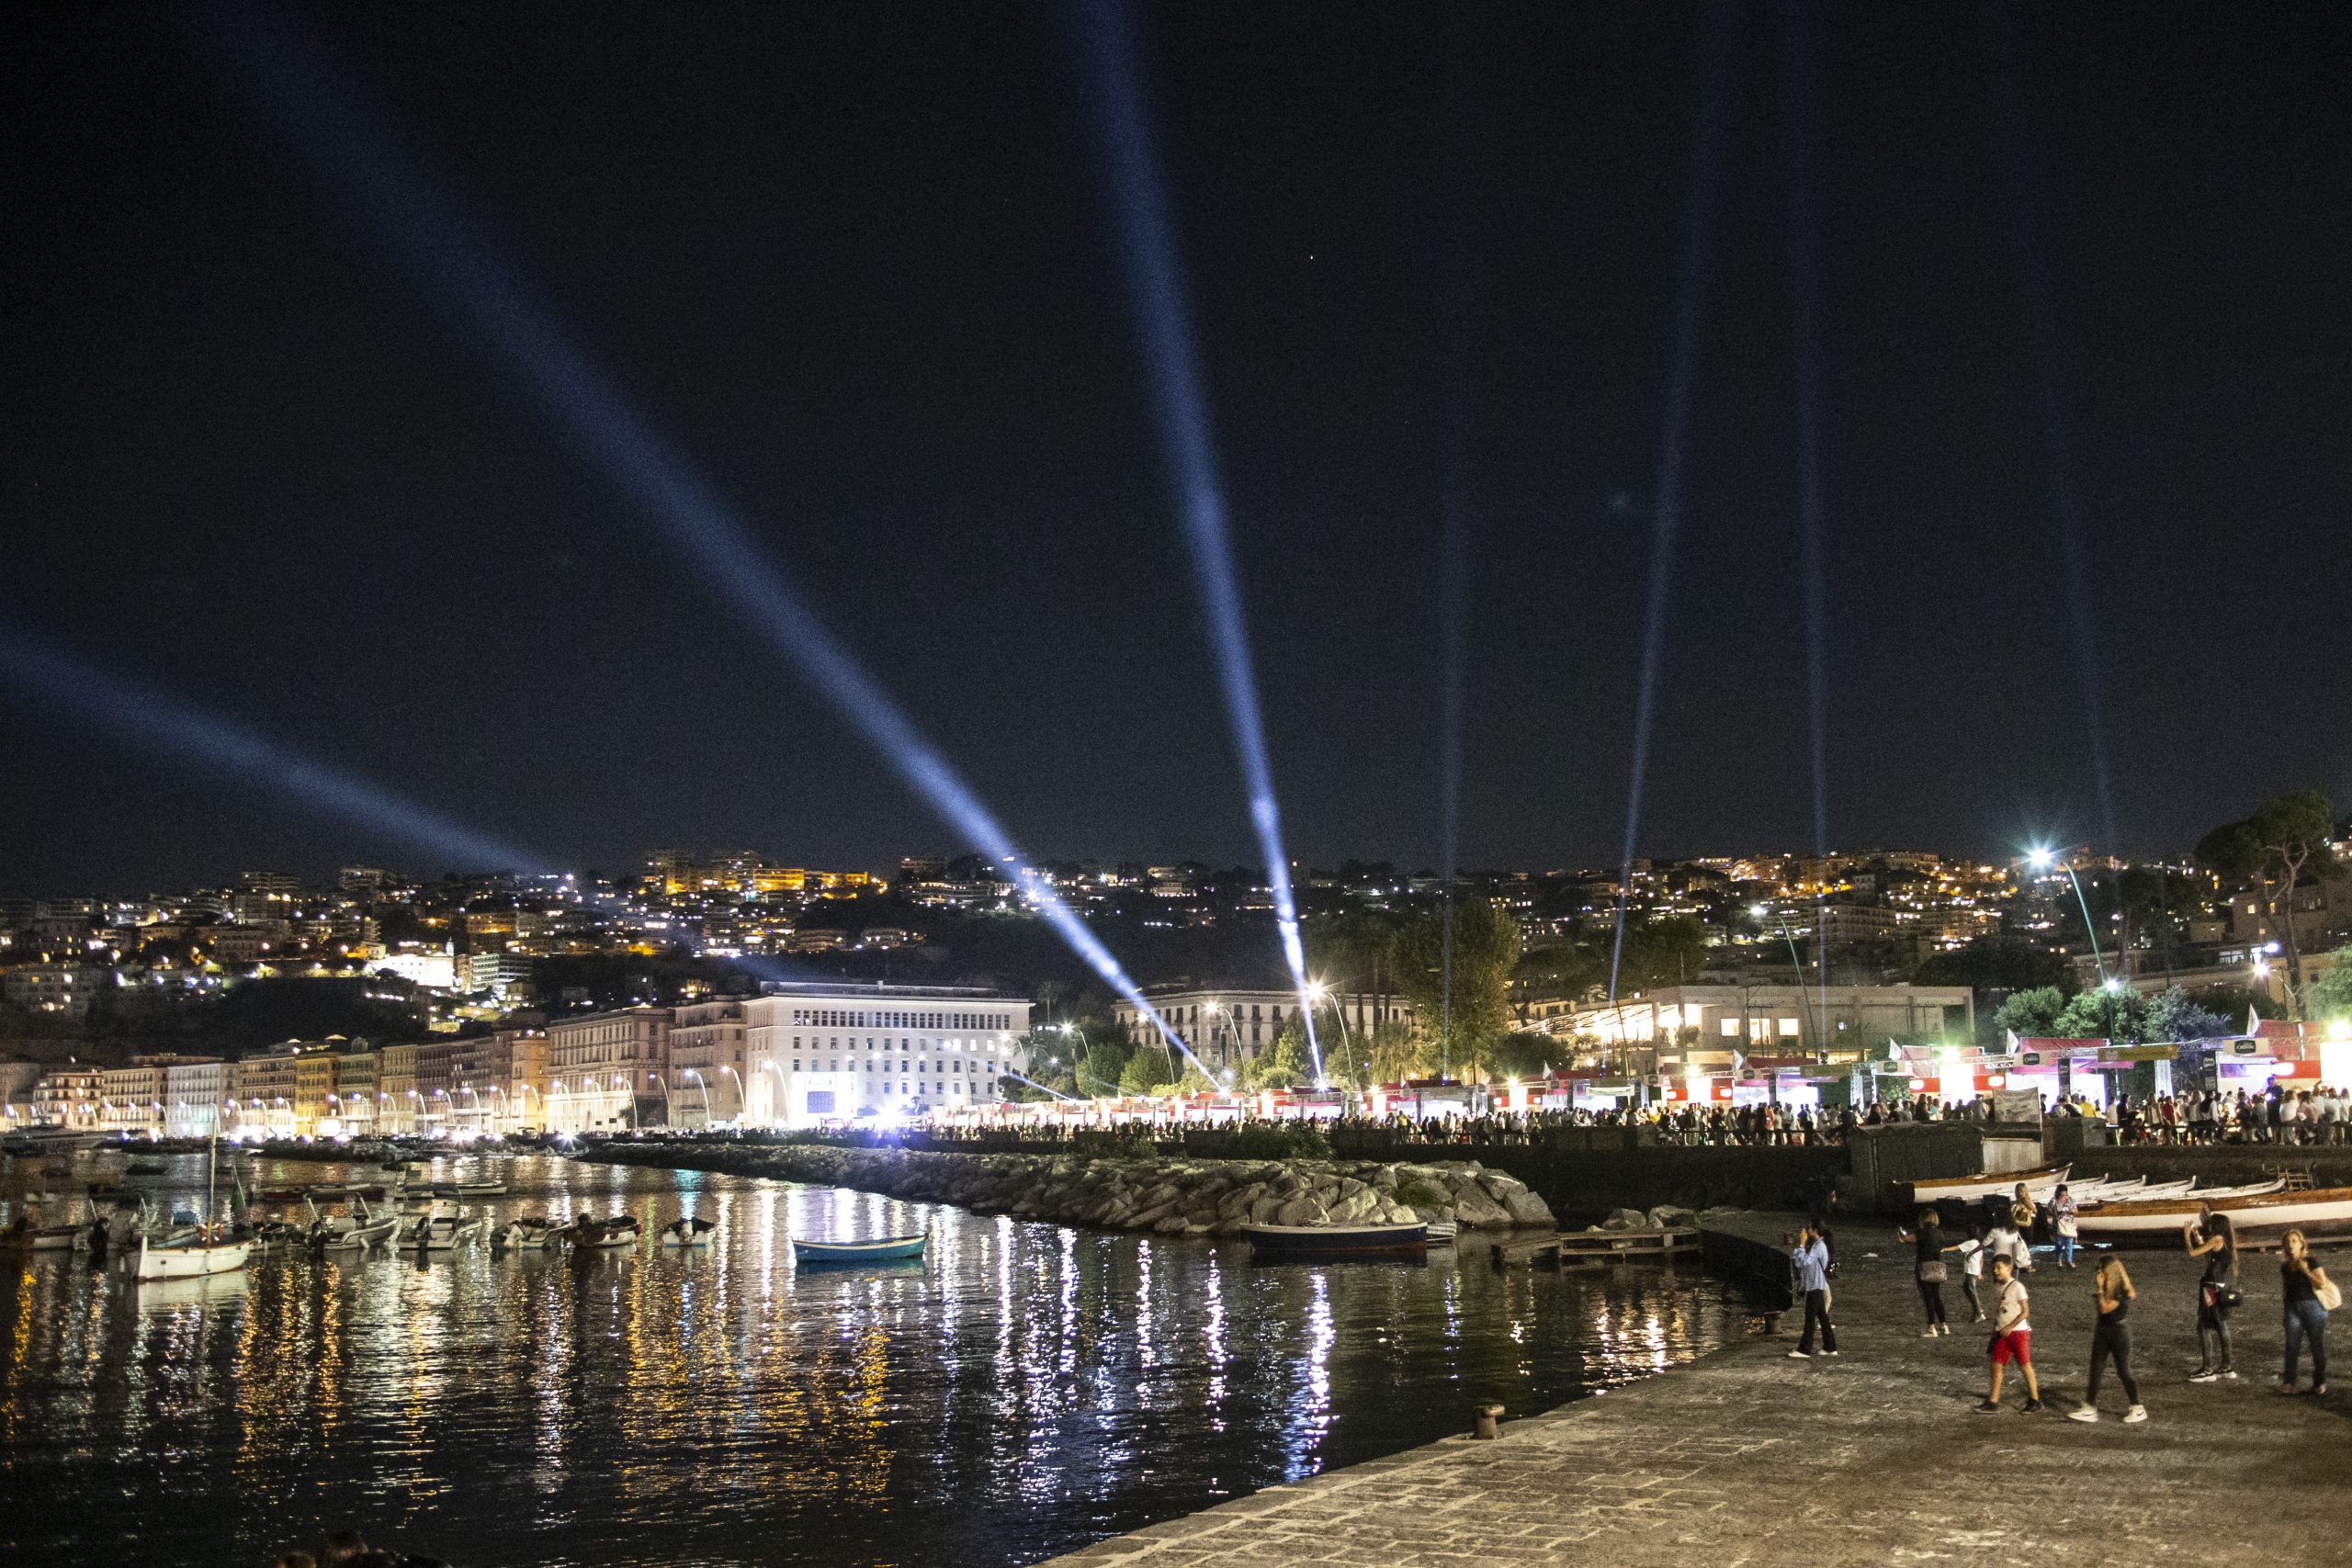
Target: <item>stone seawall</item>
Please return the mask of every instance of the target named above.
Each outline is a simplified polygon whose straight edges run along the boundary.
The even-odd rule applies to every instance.
[[[1555,1222],[1544,1200],[1515,1178],[1466,1160],[1430,1164],[1340,1161],[1272,1161],[949,1153],[807,1145],[662,1144],[611,1144],[580,1156],[592,1161],[709,1170],[844,1188],[1052,1223],[1177,1234],[1231,1235],[1251,1222],[1305,1225],[1450,1219],[1465,1228],[1551,1227]]]

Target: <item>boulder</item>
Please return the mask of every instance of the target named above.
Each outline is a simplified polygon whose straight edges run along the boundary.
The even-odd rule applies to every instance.
[[[1457,1193],[1453,1205],[1453,1215],[1459,1225],[1467,1228],[1508,1228],[1515,1223],[1508,1210],[1489,1200],[1473,1185],[1468,1191]]]
[[[1672,1228],[1688,1226],[1695,1224],[1698,1217],[1695,1212],[1689,1209],[1673,1205],[1660,1205],[1649,1210],[1647,1217],[1649,1224],[1656,1228]]]
[[[1523,1187],[1505,1196],[1502,1205],[1514,1222],[1519,1225],[1556,1227],[1556,1221],[1547,1203],[1535,1192]]]
[[[1613,1209],[1603,1222],[1601,1228],[1611,1231],[1632,1230],[1648,1228],[1647,1217],[1640,1211],[1625,1208]]]
[[[1288,1225],[1309,1225],[1328,1223],[1329,1217],[1322,1204],[1310,1195],[1301,1195],[1282,1204],[1273,1218],[1273,1223]]]

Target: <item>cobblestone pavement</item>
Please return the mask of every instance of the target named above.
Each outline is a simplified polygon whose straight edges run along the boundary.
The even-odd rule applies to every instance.
[[[1055,1566],[1119,1562],[1140,1568],[1268,1568],[1279,1564],[1586,1563],[1613,1568],[1770,1568],[2014,1561],[2037,1567],[2159,1563],[2352,1563],[2352,1314],[2341,1314],[2335,1391],[2324,1402],[2276,1393],[2282,1342],[2275,1260],[2249,1255],[2244,1275],[2248,1303],[2233,1318],[2239,1382],[2195,1386],[2194,1269],[2177,1252],[2126,1255],[2140,1296],[2131,1317],[2147,1424],[2124,1426],[2120,1389],[2109,1379],[2098,1425],[2065,1420],[2084,1384],[2092,1308],[2090,1271],[2040,1268],[2028,1280],[2046,1414],[2022,1415],[2014,1378],[1999,1416],[1974,1414],[1985,1382],[1984,1339],[1952,1283],[1953,1335],[1925,1340],[1906,1249],[1885,1226],[1849,1224],[1838,1234],[1841,1276],[1832,1295],[1841,1355],[1811,1361],[1789,1359],[1798,1322],[1637,1384],[1505,1425],[1500,1441],[1449,1440],[1236,1500],[1054,1559]],[[1775,1240],[1795,1221],[1759,1214],[1739,1223]],[[2335,1252],[2338,1272],[2352,1277],[2352,1252]]]

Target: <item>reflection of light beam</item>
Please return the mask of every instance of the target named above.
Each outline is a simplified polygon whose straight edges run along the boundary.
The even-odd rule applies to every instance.
[[[1717,0],[1710,8],[1700,87],[1699,110],[1687,175],[1682,216],[1683,239],[1659,460],[1646,624],[1639,670],[1626,817],[1610,977],[1610,1000],[1616,997],[1633,859],[1637,840],[1656,694],[1662,659],[1672,551],[1681,504],[1685,439],[1697,367],[1706,267],[1711,251],[1721,164],[1733,10],[1730,0]]]
[[[287,796],[324,816],[345,818],[474,868],[532,868],[543,863],[536,856],[464,826],[413,800],[326,764],[317,762],[237,722],[209,714],[114,676],[43,637],[0,623],[0,677],[54,705],[85,715],[123,739],[155,746],[262,791]]]
[[[2034,359],[2037,392],[2053,509],[2057,515],[2094,776],[2108,844],[2118,842],[2087,552],[2075,482],[2072,440],[2056,345],[2056,315],[2049,276],[2037,236],[2031,160],[2018,78],[2016,18],[2005,6],[1994,8],[1999,56],[1995,76],[2007,137],[2011,207],[2011,243],[2019,275]]]
[[[476,329],[559,433],[639,502],[716,587],[734,597],[757,633],[786,658],[934,810],[990,858],[1016,872],[1023,858],[999,821],[817,615],[798,589],[770,561],[746,529],[480,234],[447,206],[394,149],[390,139],[338,96],[319,89],[329,73],[295,38],[249,15],[225,13],[245,77],[324,169],[343,182],[355,205],[438,302]],[[1178,1049],[1192,1056],[1110,953],[1053,890],[1031,886],[1028,900],[1101,978],[1144,1013]]]
[[[1079,1097],[1063,1094],[1045,1084],[1007,1068],[1000,1069],[1001,1077],[1008,1077],[1068,1102],[1081,1103]]]
[[[1130,23],[1123,0],[1077,0],[1069,13],[1091,90],[1085,94],[1118,224],[1128,289],[1142,353],[1159,400],[1164,454],[1177,491],[1204,607],[1275,909],[1284,958],[1292,973],[1317,1084],[1324,1080],[1295,905],[1280,826],[1241,597],[1179,265],[1174,231],[1136,63]]]
[[[1817,221],[1814,181],[1814,73],[1811,48],[1812,8],[1806,0],[1798,0],[1787,12],[1785,134],[1788,193],[1787,248],[1792,287],[1802,575],[1808,642],[1808,693],[1814,794],[1814,836],[1816,857],[1826,863],[1828,854],[1826,735],[1827,606],[1824,542],[1826,505],[1821,468],[1821,423],[1825,400],[1817,316],[1818,285],[1814,249]],[[1817,964],[1826,998],[1827,945],[1826,932],[1826,876],[1816,879],[1816,919],[1814,930]]]

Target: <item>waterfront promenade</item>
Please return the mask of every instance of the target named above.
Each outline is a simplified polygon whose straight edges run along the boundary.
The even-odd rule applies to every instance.
[[[2352,1562],[2352,1359],[2336,1370],[2337,1391],[2324,1403],[2275,1393],[2281,1341],[2275,1258],[2249,1254],[2243,1270],[2248,1305],[2234,1317],[2239,1382],[2192,1386],[2194,1269],[2177,1252],[2126,1255],[2140,1297],[2132,1313],[2147,1424],[2122,1425],[2120,1392],[2109,1380],[2098,1425],[2064,1420],[2083,1383],[2092,1309],[2089,1269],[2029,1278],[2046,1414],[2019,1414],[2014,1378],[2000,1416],[1973,1413],[1984,1383],[1984,1329],[1972,1325],[1956,1279],[1945,1293],[1958,1310],[1950,1338],[1924,1340],[1907,1251],[1887,1225],[1868,1222],[1841,1227],[1835,1304],[1842,1354],[1835,1359],[1790,1360],[1798,1321],[1658,1377],[1540,1415],[1512,1409],[1498,1441],[1455,1438],[1230,1502],[1054,1559],[1055,1568],[1268,1568],[1295,1562],[1374,1565],[1572,1563],[1623,1568],[1840,1568],[1851,1564],[2015,1562],[2047,1568],[2178,1561],[2199,1564]],[[1750,1214],[1726,1224],[1776,1243],[1795,1218]],[[2340,1314],[2339,1359],[2352,1358],[2352,1315]],[[2352,1251],[2337,1249],[2322,1260],[2352,1274]]]

